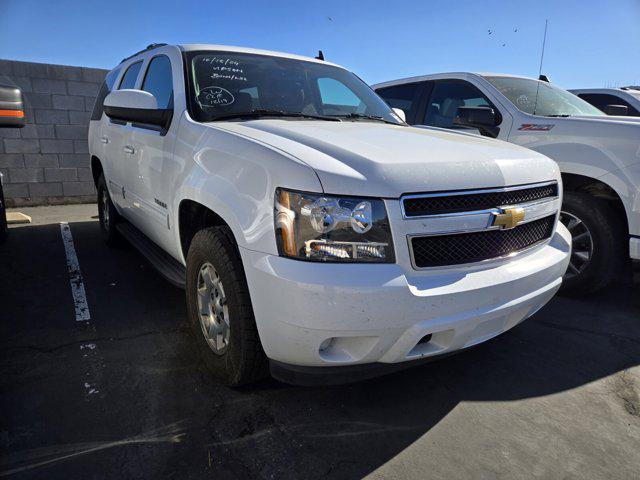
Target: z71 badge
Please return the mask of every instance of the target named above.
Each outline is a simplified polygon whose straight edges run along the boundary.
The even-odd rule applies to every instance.
[[[518,130],[523,131],[547,131],[551,130],[554,126],[554,124],[521,124],[521,125],[518,129]]]

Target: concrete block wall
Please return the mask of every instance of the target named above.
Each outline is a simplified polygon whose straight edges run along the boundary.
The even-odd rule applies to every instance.
[[[23,129],[0,129],[0,170],[4,176],[4,193],[8,206],[14,206],[95,202],[95,189],[91,175],[87,141],[88,123],[95,99],[107,70],[79,67],[23,62],[0,59],[0,84],[20,86],[24,94],[25,110],[28,124]]]

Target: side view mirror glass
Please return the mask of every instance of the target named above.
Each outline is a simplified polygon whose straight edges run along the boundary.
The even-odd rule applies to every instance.
[[[398,108],[394,107],[392,109],[400,119],[404,122],[406,122],[406,115],[403,109]]]
[[[169,125],[173,111],[172,109],[157,109],[157,101],[153,94],[141,90],[129,89],[111,91],[104,100],[104,111],[107,116],[114,120],[159,126],[165,127]]]
[[[618,116],[626,116],[628,113],[628,107],[624,105],[616,105],[610,104],[605,107],[605,112],[607,115]]]
[[[26,121],[24,110],[22,92],[20,88],[12,86],[6,86],[0,85],[0,128],[21,128],[25,125]]]

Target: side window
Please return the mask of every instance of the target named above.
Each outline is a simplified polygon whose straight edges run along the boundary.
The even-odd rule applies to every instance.
[[[628,115],[634,116],[640,115],[640,112],[623,99],[617,96],[606,94],[596,94],[580,93],[578,96],[597,108],[606,113],[606,107],[609,105],[623,105],[628,107]]]
[[[317,83],[324,115],[342,115],[352,113],[364,113],[366,107],[357,95],[343,83],[333,78],[322,77],[317,79]]]
[[[130,65],[123,76],[123,77],[118,88],[119,90],[124,89],[131,89],[135,88],[136,80],[140,71],[142,65],[142,61],[140,61]]]
[[[158,108],[161,109],[173,108],[173,83],[171,65],[169,58],[164,55],[160,55],[153,58],[149,64],[142,87],[142,90],[153,94],[157,101]]]
[[[105,79],[102,84],[99,92],[96,98],[92,112],[91,116],[91,120],[100,120],[102,116],[103,110],[103,104],[106,97],[111,91],[121,70],[117,69],[110,72],[106,75]]]
[[[420,91],[420,84],[414,83],[383,88],[376,91],[385,101],[390,107],[402,109],[405,113],[409,122],[414,118]]]
[[[258,91],[257,87],[253,86],[255,87],[250,87],[239,90],[239,98],[245,98],[245,104],[246,102],[247,98],[251,105],[250,110],[260,108],[260,100]]]
[[[436,81],[431,96],[427,105],[424,122],[425,125],[447,128],[454,127],[453,121],[459,107],[494,107],[491,103],[482,93],[479,89],[468,82],[460,80],[447,80],[443,81]]]

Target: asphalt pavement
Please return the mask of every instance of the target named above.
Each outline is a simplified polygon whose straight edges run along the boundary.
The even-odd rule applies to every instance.
[[[530,319],[504,335],[467,352],[395,374],[345,386],[302,388],[267,380],[250,387],[231,390],[213,381],[194,349],[186,319],[184,293],[166,282],[131,248],[108,249],[101,240],[95,204],[21,209],[35,220],[29,225],[11,227],[8,240],[0,249],[0,478],[30,479],[347,478],[386,478],[409,479],[442,478],[506,479],[529,478],[600,479],[639,478],[640,451],[640,272],[621,272],[618,284],[599,294],[580,299],[557,297]],[[69,222],[79,269],[90,318],[78,320],[78,282],[72,283],[60,222]]]

